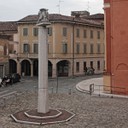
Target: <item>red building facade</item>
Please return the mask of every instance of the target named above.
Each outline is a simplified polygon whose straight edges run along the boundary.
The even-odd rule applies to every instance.
[[[128,0],[104,0],[105,21],[105,31],[106,35],[105,39],[106,43],[106,54],[105,59],[106,57],[106,62],[104,78],[104,89],[111,92],[112,93],[124,94],[128,94],[128,15],[127,17],[128,11]]]

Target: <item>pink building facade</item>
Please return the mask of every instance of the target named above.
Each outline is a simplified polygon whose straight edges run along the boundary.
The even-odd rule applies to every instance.
[[[127,17],[128,11],[128,0],[104,0],[105,21],[105,32],[106,50],[106,54],[105,59],[106,57],[106,62],[104,78],[104,90],[108,91],[112,93],[123,94],[128,94],[128,15]]]

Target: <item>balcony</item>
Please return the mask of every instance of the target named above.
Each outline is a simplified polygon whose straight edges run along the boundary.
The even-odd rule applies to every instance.
[[[32,53],[20,53],[16,54],[9,54],[10,58],[14,59],[15,58],[23,58],[21,59],[25,58],[36,59],[38,58],[38,54]]]
[[[31,58],[37,59],[38,58],[38,54],[34,53],[19,53],[18,56],[20,58],[28,58],[33,59]]]

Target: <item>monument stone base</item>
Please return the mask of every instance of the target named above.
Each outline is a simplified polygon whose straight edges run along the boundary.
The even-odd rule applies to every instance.
[[[58,109],[50,109],[49,112],[42,114],[44,113],[39,113],[38,114],[37,109],[33,110],[23,110],[14,114],[11,115],[11,116],[15,122],[16,121],[18,123],[32,124],[39,125],[45,125],[57,123],[60,123],[68,121],[75,116],[75,114],[71,112],[66,111],[68,110]]]

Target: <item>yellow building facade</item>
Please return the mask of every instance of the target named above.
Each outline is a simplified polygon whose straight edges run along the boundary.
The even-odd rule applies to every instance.
[[[95,20],[90,20],[85,18],[72,16],[66,16],[58,14],[49,14],[49,19],[51,23],[48,27],[48,72],[49,76],[53,77],[60,76],[71,76],[84,75],[86,67],[92,67],[95,69],[95,73],[98,74],[98,73],[102,73],[104,68],[104,27],[102,23]],[[23,75],[32,76],[37,76],[38,74],[38,28],[36,24],[38,17],[37,15],[30,15],[18,21],[18,35],[19,45],[17,51],[18,55],[14,58],[10,58],[15,61],[16,61],[17,67],[17,72]]]

